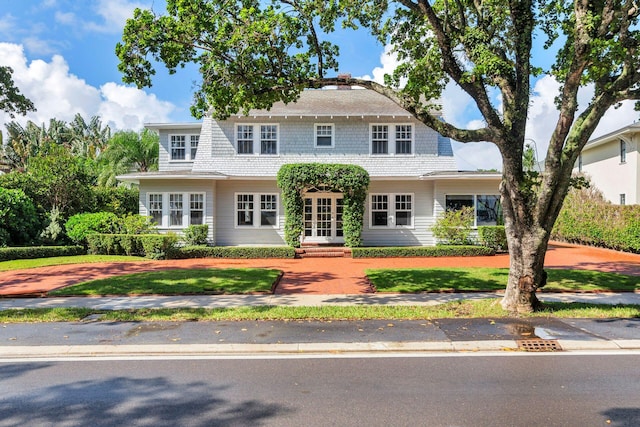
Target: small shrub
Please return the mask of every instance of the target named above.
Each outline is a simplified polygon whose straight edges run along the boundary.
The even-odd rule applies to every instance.
[[[178,238],[175,234],[170,233],[166,234],[154,234],[140,235],[140,239],[145,257],[152,259],[163,259],[167,258],[170,251],[177,245]]]
[[[486,246],[495,250],[496,251],[504,251],[508,250],[505,228],[504,226],[478,226],[478,234],[479,240],[481,245]]]
[[[87,245],[87,235],[98,233],[112,234],[120,231],[118,215],[108,212],[99,212],[97,213],[85,213],[73,215],[66,223],[65,228],[68,236],[74,243]]]
[[[155,234],[157,231],[156,225],[151,217],[134,214],[129,214],[123,217],[120,229],[121,232],[127,234]]]
[[[122,186],[116,187],[94,187],[93,191],[96,201],[95,211],[100,211],[111,212],[119,215],[125,215],[138,212],[139,206],[139,190],[135,187],[129,188]]]
[[[63,235],[63,229],[60,223],[61,218],[61,214],[59,209],[54,207],[48,215],[48,224],[41,233],[40,236],[41,241],[46,244],[55,244]]]
[[[170,251],[169,256],[170,259],[212,258],[234,258],[247,259],[270,258],[295,258],[295,249],[291,247],[227,247],[185,246],[185,247],[175,248]]]
[[[0,248],[0,261],[7,261],[21,259],[28,259],[45,258],[65,256],[73,256],[86,254],[86,250],[81,246],[39,246],[37,247],[16,247]]]
[[[483,256],[494,255],[495,251],[491,248],[483,246],[463,245],[440,245],[436,246],[412,247],[370,247],[352,248],[352,258],[376,258],[399,257],[431,257],[454,256]]]
[[[183,239],[187,246],[207,245],[208,229],[208,225],[204,224],[202,225],[190,225],[184,230]]]
[[[463,209],[447,211],[437,219],[434,225],[431,229],[435,237],[442,243],[453,245],[467,245],[472,244],[470,237],[474,221],[474,209],[471,207],[463,207]]]

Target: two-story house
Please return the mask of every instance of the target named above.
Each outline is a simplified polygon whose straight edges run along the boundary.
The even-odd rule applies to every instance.
[[[366,246],[432,245],[436,243],[430,230],[436,217],[447,208],[475,207],[477,224],[495,224],[496,219],[500,173],[458,172],[450,141],[414,118],[393,102],[373,91],[342,88],[304,91],[297,103],[277,103],[269,110],[250,111],[247,115],[236,115],[220,122],[208,117],[200,123],[148,124],[147,128],[157,131],[160,136],[159,172],[127,174],[120,179],[140,184],[140,214],[153,217],[162,230],[179,231],[190,224],[209,224],[209,241],[216,245],[284,245],[284,211],[276,176],[282,165],[293,163],[330,163],[359,165],[368,172],[370,179],[365,209],[362,242]],[[303,243],[339,243],[343,242],[342,223],[342,194],[332,189],[321,186],[304,189],[304,231],[301,239]]]
[[[582,172],[589,176],[592,184],[603,192],[606,199],[615,204],[640,204],[640,156],[638,148],[640,143],[640,124],[635,123],[589,141],[583,149],[575,166],[574,172]]]

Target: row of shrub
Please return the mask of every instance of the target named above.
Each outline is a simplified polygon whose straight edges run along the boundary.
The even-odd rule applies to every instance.
[[[172,233],[166,234],[95,234],[86,235],[89,253],[101,255],[135,255],[144,256],[151,259],[163,259],[167,258],[167,254],[174,248],[178,241],[178,236]]]
[[[261,247],[224,247],[218,246],[214,247],[202,246],[186,246],[172,249],[168,255],[170,259],[210,258],[232,258],[247,259],[270,258],[295,258],[295,249],[287,246]]]
[[[360,247],[351,249],[353,258],[375,258],[398,257],[432,257],[455,256],[481,256],[494,255],[495,251],[491,248],[485,246],[467,245],[440,245],[431,247]]]
[[[552,239],[567,242],[602,247],[629,252],[640,253],[640,205],[623,206],[613,205],[597,199],[586,199],[575,194],[570,194],[567,198],[564,206],[556,222],[551,235]]]
[[[21,259],[50,258],[52,257],[73,256],[86,254],[85,248],[81,246],[35,246],[33,247],[10,247],[0,248],[0,261],[7,261]]]

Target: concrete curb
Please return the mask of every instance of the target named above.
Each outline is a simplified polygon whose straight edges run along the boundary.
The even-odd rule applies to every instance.
[[[0,359],[25,358],[45,358],[124,356],[165,356],[246,355],[250,354],[259,355],[300,355],[352,353],[379,353],[454,352],[486,352],[519,351],[516,340],[494,340],[496,341],[423,342],[318,343],[262,344],[219,344],[133,345],[72,345],[50,346],[8,346],[0,347]],[[640,350],[640,340],[617,340],[613,341],[599,340],[592,341],[558,340],[564,351],[579,351]]]

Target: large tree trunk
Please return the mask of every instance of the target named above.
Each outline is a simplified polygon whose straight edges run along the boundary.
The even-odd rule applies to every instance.
[[[535,292],[545,285],[547,275],[544,269],[544,262],[550,234],[535,226],[525,229],[521,229],[516,232],[512,227],[507,227],[507,238],[509,246],[510,260],[509,278],[504,297],[501,302],[502,307],[512,313],[529,313],[539,308],[540,304]]]

